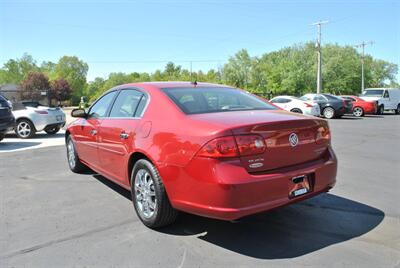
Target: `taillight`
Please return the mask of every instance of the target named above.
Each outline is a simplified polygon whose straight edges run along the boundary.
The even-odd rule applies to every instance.
[[[265,143],[262,137],[257,135],[237,135],[239,136],[235,136],[235,139],[238,147],[239,153],[242,156],[255,155],[263,153],[265,151],[266,147]]]
[[[316,142],[318,143],[322,143],[326,142],[330,143],[331,137],[330,131],[329,127],[322,127],[322,126],[318,128],[316,138]]]
[[[234,139],[233,136],[226,136],[228,137],[223,137],[214,139],[209,142],[199,151],[197,155],[203,157],[219,158],[232,157],[237,157],[238,155],[238,150]]]
[[[311,107],[314,106],[306,102],[304,102],[307,108],[308,107]]]
[[[265,143],[262,137],[257,135],[239,135],[237,136],[228,136],[214,139],[209,142],[204,146],[201,149],[196,155],[202,157],[219,158],[235,157],[262,154],[265,151],[266,147]]]
[[[41,114],[48,114],[48,112],[44,110],[34,110],[36,113]]]

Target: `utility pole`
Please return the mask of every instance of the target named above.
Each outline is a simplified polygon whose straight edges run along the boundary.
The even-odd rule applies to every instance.
[[[316,42],[318,60],[317,75],[317,94],[320,94],[322,89],[322,63],[321,44],[321,25],[324,24],[328,23],[328,21],[318,21],[318,22],[311,24],[317,26],[317,44]]]
[[[190,82],[193,82],[192,77],[192,61],[190,61]]]
[[[362,77],[361,82],[361,93],[363,92],[365,87],[364,86],[364,64],[365,50],[365,46],[367,45],[371,45],[375,42],[371,41],[367,42],[363,41],[363,42],[357,45],[354,46],[358,48],[362,48],[361,66],[361,73]]]

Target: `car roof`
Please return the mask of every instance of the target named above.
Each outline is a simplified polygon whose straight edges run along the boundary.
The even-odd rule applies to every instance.
[[[157,89],[164,88],[178,88],[197,87],[211,87],[209,86],[216,87],[230,87],[225,85],[220,84],[206,83],[200,82],[196,82],[196,84],[192,82],[178,81],[161,81],[157,82],[144,82],[132,83],[124,84],[117,87],[130,87],[147,88],[145,89],[152,88],[159,88]]]
[[[273,98],[284,98],[297,99],[296,97],[287,95],[280,95]]]

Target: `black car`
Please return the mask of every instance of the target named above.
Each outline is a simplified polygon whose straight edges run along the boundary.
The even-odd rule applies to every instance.
[[[331,94],[323,93],[321,94],[307,94],[303,95],[300,99],[304,101],[309,102],[318,103],[321,111],[321,115],[328,119],[335,118],[339,118],[346,113],[352,113],[352,105],[351,101],[343,99]]]
[[[11,105],[6,98],[1,95],[0,96],[0,141],[4,139],[6,133],[13,130],[15,125],[15,119],[12,113],[12,107]]]

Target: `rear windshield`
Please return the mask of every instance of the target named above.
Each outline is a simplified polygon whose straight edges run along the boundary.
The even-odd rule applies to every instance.
[[[162,89],[171,100],[186,114],[195,114],[219,112],[223,112],[243,110],[276,110],[277,108],[270,104],[261,100],[250,94],[235,88],[215,87],[199,87],[195,88],[164,88]]]
[[[335,96],[330,94],[323,94],[324,96],[331,100],[340,100],[340,97]]]
[[[361,96],[368,96],[381,97],[383,94],[384,90],[366,90],[362,92]]]

